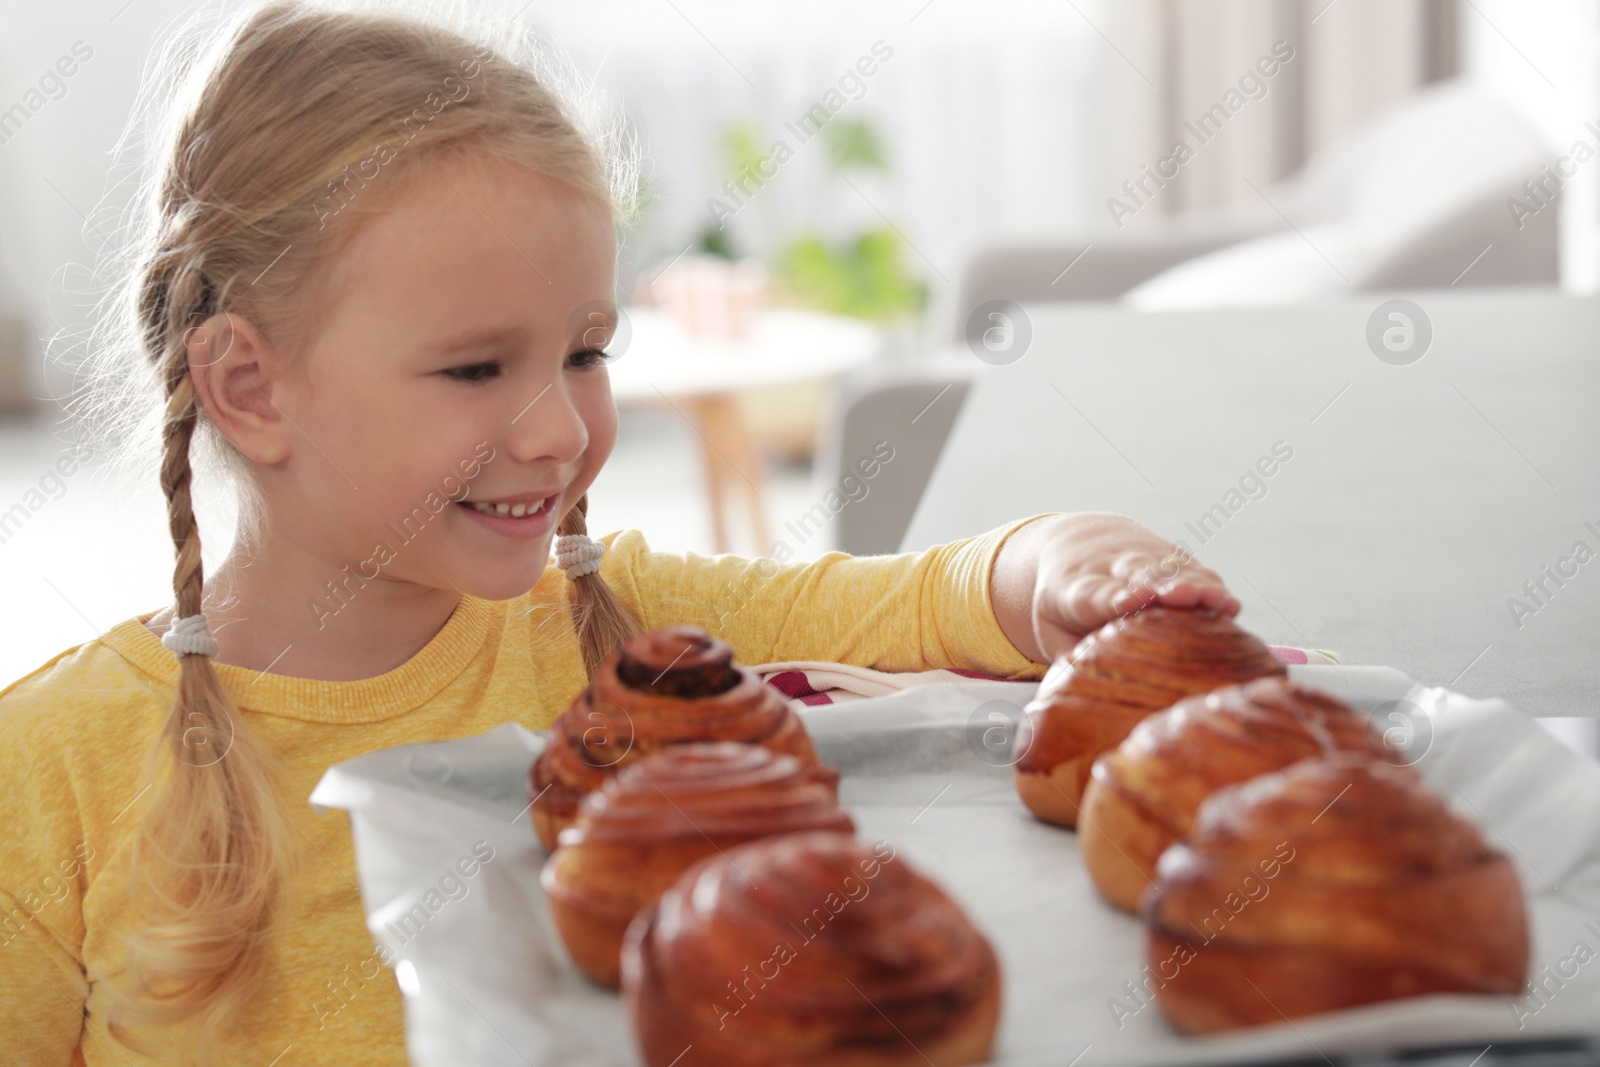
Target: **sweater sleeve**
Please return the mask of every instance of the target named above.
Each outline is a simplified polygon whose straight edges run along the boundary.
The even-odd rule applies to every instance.
[[[699,625],[730,643],[738,661],[750,664],[795,660],[848,663],[896,673],[958,667],[1014,679],[1038,679],[1046,668],[1024,657],[1000,628],[990,600],[989,579],[995,558],[1007,538],[1037,515],[973,537],[915,552],[859,557],[832,551],[809,563],[777,558],[652,552],[639,531],[626,530],[612,536],[603,575],[649,630],[680,623]]]

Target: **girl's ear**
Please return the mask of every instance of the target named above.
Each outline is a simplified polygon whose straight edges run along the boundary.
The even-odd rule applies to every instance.
[[[189,329],[185,337],[189,373],[206,414],[224,438],[250,460],[263,464],[278,464],[292,455],[292,427],[275,402],[283,393],[284,365],[270,342],[253,323],[238,314],[220,313]]]

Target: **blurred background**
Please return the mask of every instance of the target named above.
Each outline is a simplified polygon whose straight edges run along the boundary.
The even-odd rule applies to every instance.
[[[625,237],[619,282],[631,328],[612,374],[624,425],[617,452],[592,492],[591,531],[641,528],[656,549],[765,554],[782,538],[796,556],[897,551],[977,364],[970,340],[998,327],[983,309],[989,301],[1123,301],[1144,310],[1309,301],[1365,289],[1525,285],[1588,294],[1600,281],[1600,79],[1600,0],[896,0],[879,3],[738,4],[728,0],[533,0],[506,13],[540,28],[589,82],[623,107],[646,148],[646,203]],[[0,683],[129,616],[169,602],[171,548],[154,476],[133,484],[93,465],[53,484],[40,507],[28,495],[74,437],[60,405],[80,351],[52,339],[85,323],[88,268],[122,202],[107,170],[144,62],[186,6],[178,0],[107,0],[96,4],[11,6],[0,42],[0,596]],[[870,478],[860,473],[885,411],[909,415],[910,429]],[[207,557],[226,550],[226,507],[208,530]]]

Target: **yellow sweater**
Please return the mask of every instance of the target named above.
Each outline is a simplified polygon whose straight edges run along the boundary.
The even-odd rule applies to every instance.
[[[567,606],[567,581],[552,565],[528,594],[506,603],[464,598],[438,634],[410,661],[383,676],[348,682],[316,681],[217,665],[247,725],[286,768],[279,806],[308,847],[271,948],[271,972],[250,1010],[228,1034],[221,1063],[282,1067],[405,1064],[401,996],[389,972],[378,970],[360,901],[348,822],[343,813],[313,811],[306,799],[328,766],[391,746],[477,735],[509,719],[542,730],[568,705],[586,681]],[[176,674],[175,657],[143,626],[144,615],[61,655],[0,694],[0,1058],[12,1067],[139,1067],[176,1062],[177,1032],[145,1032],[153,1059],[109,1038],[101,977],[118,973],[124,958],[118,937],[131,926],[127,898],[129,834],[141,815],[144,760],[169,711]],[[1044,669],[1022,656],[998,627],[987,584],[995,553],[1022,520],[983,535],[916,553],[859,558],[833,552],[810,564],[652,552],[636,530],[608,535],[602,575],[650,629],[683,622],[701,625],[728,641],[740,663],[820,659],[902,672],[955,666],[1015,678],[1039,678]],[[373,980],[351,983],[358,970]]]

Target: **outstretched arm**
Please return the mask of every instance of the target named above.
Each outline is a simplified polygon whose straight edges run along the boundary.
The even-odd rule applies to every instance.
[[[1032,524],[1027,515],[985,533],[912,552],[858,557],[831,551],[808,563],[787,558],[793,551],[782,545],[773,557],[748,558],[651,551],[639,531],[622,531],[611,538],[601,575],[637,614],[647,630],[675,624],[699,625],[730,643],[739,662],[814,661],[846,663],[892,672],[916,672],[942,668],[968,669],[1000,677],[1038,679],[1045,667],[1021,654],[993,616],[989,585],[997,553],[1008,536]]]
[[[1013,532],[998,552],[990,578],[990,596],[996,620],[1019,652],[1043,664],[1071,651],[1078,640],[1103,624],[1153,602],[1179,608],[1208,608],[1232,616],[1241,608],[1216,573],[1198,563],[1188,552],[1123,515],[1090,512],[1042,516]]]

